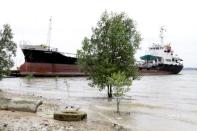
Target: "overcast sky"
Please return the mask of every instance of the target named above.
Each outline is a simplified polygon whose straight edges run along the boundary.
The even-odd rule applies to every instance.
[[[106,10],[109,12],[124,12],[131,18],[136,21],[138,31],[141,33],[143,40],[141,43],[141,49],[136,56],[137,59],[145,53],[146,48],[154,42],[159,42],[159,32],[161,25],[166,27],[165,37],[164,41],[171,42],[172,47],[177,54],[184,60],[185,67],[197,67],[197,15],[196,17],[197,9],[197,2],[194,0],[0,0],[0,29],[2,29],[2,25],[6,23],[10,24],[14,34],[14,39],[17,43],[19,45],[22,40],[28,41],[32,44],[41,44],[46,43],[50,15],[52,18],[51,46],[56,47],[63,52],[76,53],[76,50],[81,48],[81,42],[85,36],[90,37],[91,33],[91,28],[96,25],[102,13]],[[23,55],[19,47],[18,49],[17,56],[15,59],[17,67],[24,62]]]

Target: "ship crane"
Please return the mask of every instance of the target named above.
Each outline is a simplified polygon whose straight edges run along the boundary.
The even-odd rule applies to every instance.
[[[49,50],[50,50],[51,39],[51,35],[52,25],[52,17],[50,17],[49,22],[49,26],[47,38],[47,42]]]
[[[164,42],[163,43],[164,39],[163,41],[164,37],[164,32],[166,32],[166,30],[164,26],[161,26],[160,31],[160,41],[163,46]]]

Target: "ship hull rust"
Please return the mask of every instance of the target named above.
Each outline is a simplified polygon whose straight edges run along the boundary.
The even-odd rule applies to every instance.
[[[85,74],[81,72],[79,66],[77,65],[63,64],[59,64],[43,63],[32,63],[26,62],[20,66],[20,74],[21,76],[25,76],[30,74],[34,76],[84,76]]]

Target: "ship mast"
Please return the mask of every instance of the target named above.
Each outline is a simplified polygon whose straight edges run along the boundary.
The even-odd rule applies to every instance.
[[[47,43],[50,50],[50,46],[51,42],[50,44],[51,40],[51,36],[52,24],[52,17],[50,17],[49,22],[49,26],[47,38]]]
[[[163,41],[164,37],[164,32],[166,32],[166,30],[164,26],[161,26],[160,31],[160,42],[163,46],[164,42],[163,44],[164,39]]]

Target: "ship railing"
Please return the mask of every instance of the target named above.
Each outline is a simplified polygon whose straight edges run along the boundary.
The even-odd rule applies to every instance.
[[[183,65],[183,63],[178,62],[177,64],[179,65]]]
[[[151,63],[144,63],[138,66],[141,67],[146,68],[150,68],[156,65],[153,64]]]
[[[162,62],[159,62],[155,63],[144,63],[141,65],[139,66],[141,67],[148,68],[155,67],[161,64],[162,64]]]
[[[53,48],[49,49],[52,51],[56,51],[57,53],[58,49],[59,48]]]
[[[171,64],[176,65],[183,65],[182,61],[175,61]]]

